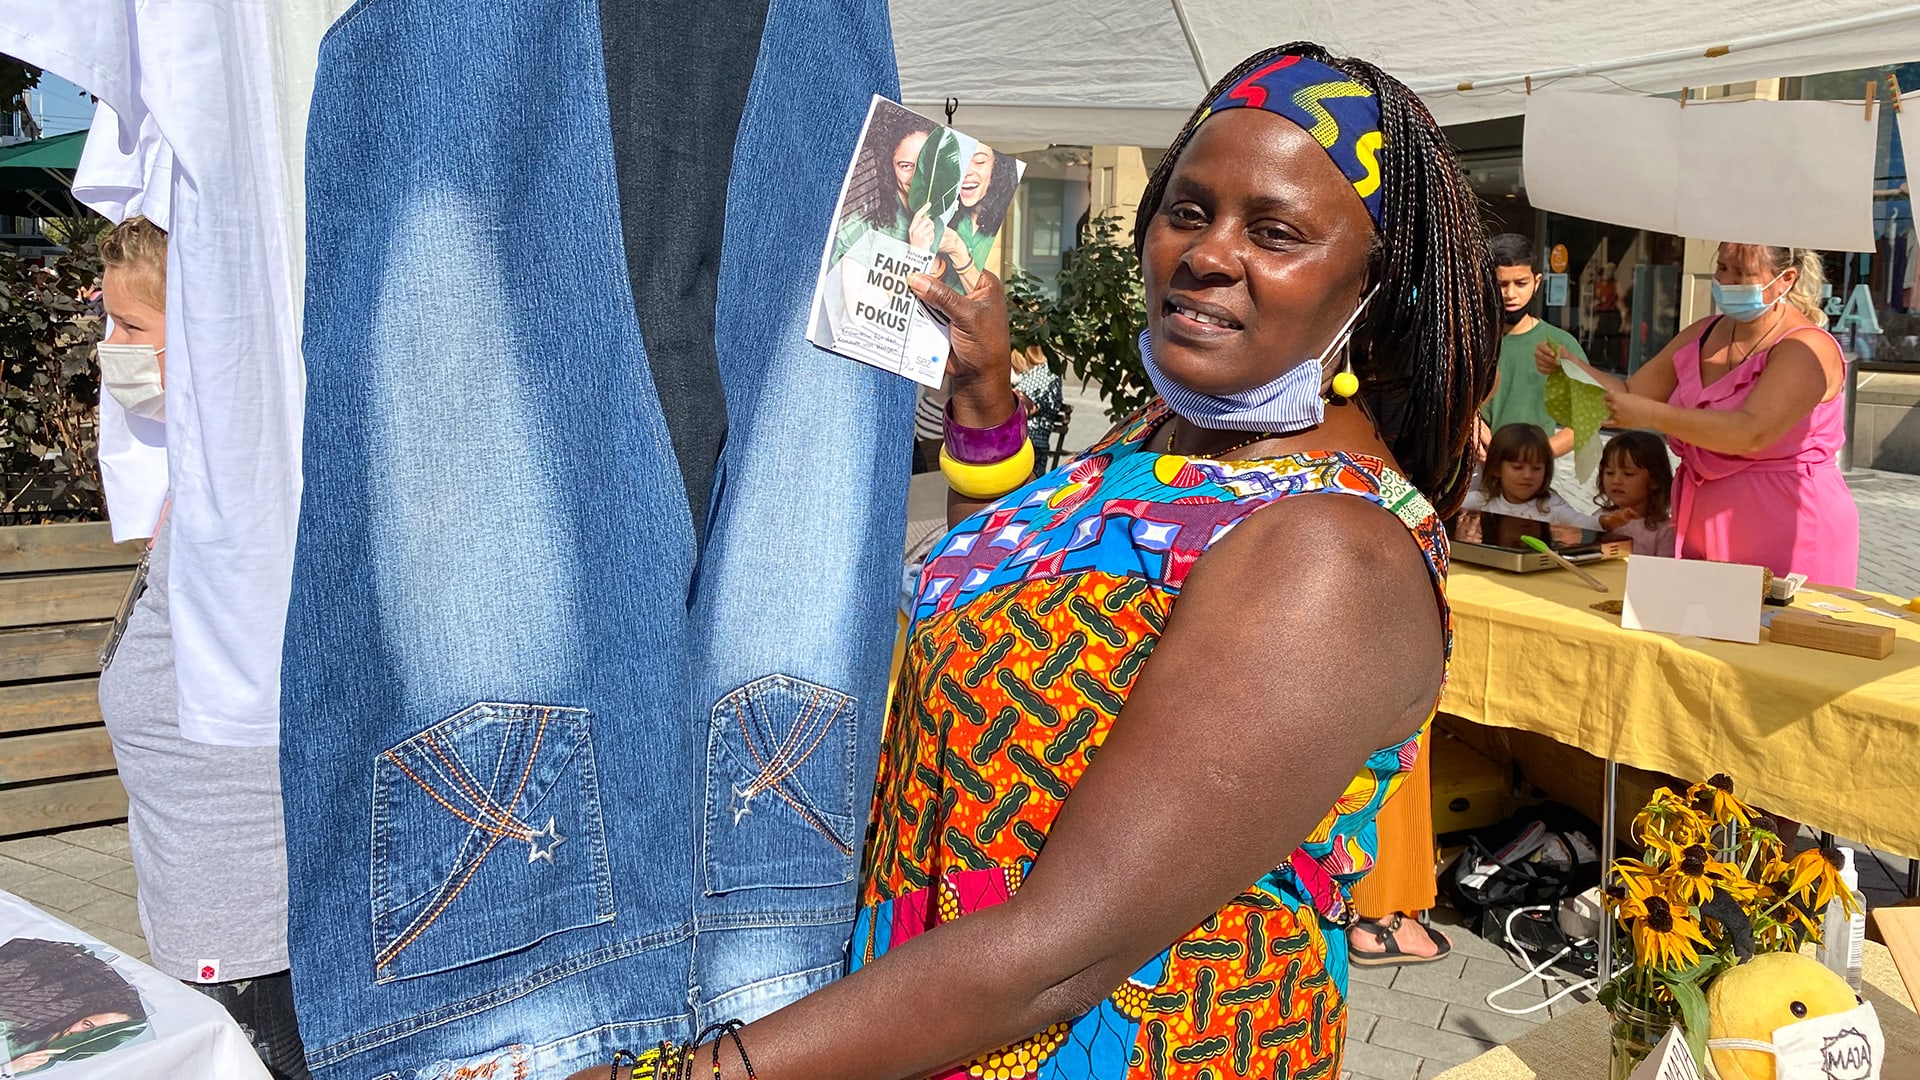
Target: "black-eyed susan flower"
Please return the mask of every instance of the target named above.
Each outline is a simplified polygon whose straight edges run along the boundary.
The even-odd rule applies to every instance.
[[[1629,920],[1646,915],[1645,897],[1636,895],[1625,885],[1618,882],[1606,884],[1602,891],[1603,898],[1607,907],[1623,925],[1629,925]]]
[[[1841,861],[1837,851],[1824,847],[1813,847],[1802,852],[1791,860],[1792,877],[1787,887],[1789,893],[1811,902],[1811,906],[1816,909],[1824,908],[1838,894],[1845,898],[1844,902],[1850,913],[1853,905],[1851,893],[1843,887],[1839,875]]]
[[[1716,869],[1710,853],[1703,845],[1693,844],[1678,852],[1679,857],[1669,869],[1668,875],[1674,899],[1689,905],[1706,903],[1711,897],[1723,874]]]
[[[1643,901],[1649,897],[1663,894],[1665,890],[1662,871],[1640,860],[1629,858],[1615,859],[1612,868],[1613,875],[1619,885],[1625,889],[1627,895],[1636,901]]]
[[[1710,820],[1691,805],[1687,798],[1664,786],[1657,791],[1649,802],[1635,818],[1631,828],[1633,839],[1649,851],[1670,855],[1691,844],[1706,842],[1711,826]]]
[[[1688,910],[1655,895],[1646,900],[1646,914],[1634,921],[1632,932],[1636,961],[1653,969],[1679,970],[1697,964],[1701,948],[1711,949],[1711,945],[1703,935],[1699,925]]]
[[[1751,824],[1756,812],[1733,794],[1733,781],[1724,773],[1718,773],[1705,782],[1691,786],[1686,793],[1686,800],[1697,812],[1714,824],[1747,826]]]

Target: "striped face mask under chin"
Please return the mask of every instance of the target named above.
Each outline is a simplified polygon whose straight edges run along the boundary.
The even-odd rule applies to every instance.
[[[1227,395],[1211,395],[1192,390],[1170,378],[1155,361],[1149,332],[1142,331],[1139,341],[1143,366],[1156,393],[1172,411],[1200,428],[1288,433],[1317,427],[1324,419],[1328,373],[1343,354],[1357,322],[1378,290],[1377,284],[1367,292],[1320,356],[1301,361],[1270,383]]]

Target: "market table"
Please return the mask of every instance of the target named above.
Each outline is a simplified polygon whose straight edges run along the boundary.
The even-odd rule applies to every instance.
[[[1504,1045],[1440,1074],[1438,1080],[1605,1080],[1609,1071],[1610,1024],[1606,1011],[1596,1002],[1589,1002]],[[1920,1080],[1920,1019],[1885,946],[1869,940],[1864,956],[1862,996],[1872,1003],[1887,1039],[1887,1062],[1881,1080]]]
[[[0,1077],[48,1075],[52,1080],[168,1080],[190,1076],[198,1080],[268,1080],[268,1073],[240,1028],[216,1001],[0,890],[0,1032]]]
[[[1869,614],[1865,604],[1804,588],[1791,609],[1806,611],[1813,600],[1849,608],[1842,618],[1895,627],[1896,645],[1889,658],[1874,660],[1772,643],[1764,629],[1757,645],[1625,630],[1617,617],[1593,609],[1595,602],[1623,599],[1627,565],[1618,560],[1586,567],[1610,589],[1602,595],[1561,570],[1519,575],[1456,563],[1447,589],[1454,615],[1455,653],[1441,710],[1481,724],[1535,732],[1607,760],[1695,780],[1725,771],[1748,802],[1897,855],[1920,855],[1920,622]],[[1882,605],[1897,611],[1905,601],[1889,599]]]

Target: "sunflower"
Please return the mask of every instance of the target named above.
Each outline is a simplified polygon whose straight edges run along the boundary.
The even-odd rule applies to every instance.
[[[1675,970],[1689,967],[1698,962],[1700,948],[1711,948],[1698,923],[1687,909],[1671,903],[1662,897],[1654,896],[1645,900],[1646,914],[1633,922],[1632,936],[1637,960],[1649,968]]]
[[[1693,785],[1688,789],[1685,799],[1698,813],[1715,824],[1748,826],[1752,823],[1755,813],[1752,808],[1733,795],[1733,781],[1725,773],[1717,773],[1706,782]]]
[[[1840,858],[1836,850],[1823,847],[1813,847],[1801,852],[1790,861],[1792,877],[1787,886],[1787,892],[1805,899],[1810,898],[1815,909],[1824,908],[1838,893],[1842,898],[1850,914],[1853,904],[1850,892],[1842,886],[1839,876]]]

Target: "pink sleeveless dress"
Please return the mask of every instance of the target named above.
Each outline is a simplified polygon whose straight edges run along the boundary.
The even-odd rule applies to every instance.
[[[1713,452],[1670,437],[1669,443],[1682,462],[1675,479],[1675,517],[1679,557],[1768,566],[1776,575],[1799,572],[1815,583],[1852,588],[1856,585],[1859,542],[1859,513],[1835,458],[1845,439],[1843,395],[1818,405],[1774,443],[1752,456],[1736,456]],[[1770,350],[1753,355],[1707,387],[1701,381],[1699,338],[1673,355],[1677,384],[1668,404],[1682,408],[1732,410],[1741,407],[1765,369]]]

